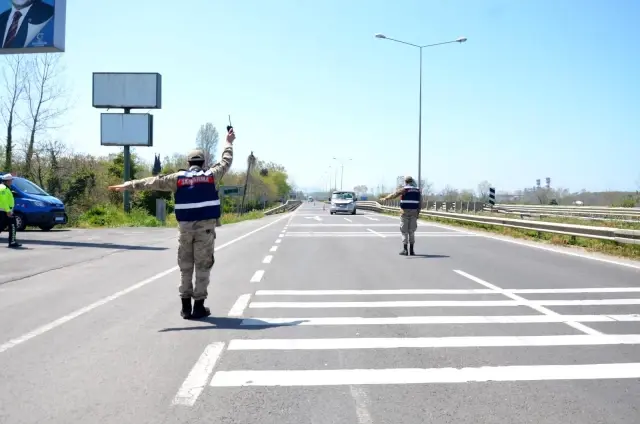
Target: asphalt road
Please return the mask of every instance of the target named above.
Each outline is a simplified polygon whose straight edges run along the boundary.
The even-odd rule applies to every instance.
[[[456,228],[420,223],[414,257],[401,257],[397,218],[369,213],[330,216],[320,205],[305,204],[294,213],[220,227],[209,302],[213,316],[197,322],[180,319],[177,285],[175,229],[130,229],[19,233],[26,250],[7,250],[0,258],[0,423],[258,423],[263,424],[480,423],[611,424],[640,422],[640,264],[609,260],[466,232]]]

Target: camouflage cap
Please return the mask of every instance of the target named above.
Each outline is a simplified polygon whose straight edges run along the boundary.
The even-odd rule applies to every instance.
[[[405,183],[409,184],[414,182],[414,180],[412,176],[405,176],[405,180],[404,178]]]
[[[205,160],[205,156],[203,150],[199,149],[194,149],[196,150],[192,150],[187,156],[187,159],[189,162],[194,161],[203,161]]]

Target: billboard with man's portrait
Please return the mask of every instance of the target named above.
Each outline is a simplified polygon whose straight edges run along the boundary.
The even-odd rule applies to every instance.
[[[1,41],[0,54],[63,52],[65,41],[65,28],[66,0],[0,0],[0,33]]]

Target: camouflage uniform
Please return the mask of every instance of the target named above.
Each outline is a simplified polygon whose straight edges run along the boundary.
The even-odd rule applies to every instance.
[[[206,299],[208,295],[207,289],[210,282],[210,273],[215,261],[214,256],[214,249],[216,234],[217,219],[208,219],[199,221],[178,222],[179,229],[178,248],[178,263],[181,275],[181,281],[179,287],[179,294],[182,299],[193,299],[197,302]],[[123,185],[130,190],[154,190],[175,192],[178,186],[177,182],[181,172],[171,174],[152,177],[127,182]],[[210,168],[215,179],[216,190],[219,188],[219,181],[231,167],[233,159],[233,147],[231,143],[227,142],[223,151],[221,161]],[[204,157],[202,151],[196,150],[189,154],[188,161]],[[191,166],[188,171],[201,171],[199,166]],[[195,291],[192,280],[195,268]]]
[[[400,254],[405,255],[409,254],[414,256],[415,232],[417,229],[417,224],[419,213],[422,208],[421,202],[416,209],[403,209],[401,215],[401,224],[400,229],[402,236],[402,242],[404,247]],[[399,187],[396,191],[380,200],[383,201],[396,198],[402,195],[405,191],[405,187]],[[411,186],[418,187],[412,177],[408,176],[405,179],[405,183]],[[410,251],[407,253],[407,243],[410,247]]]

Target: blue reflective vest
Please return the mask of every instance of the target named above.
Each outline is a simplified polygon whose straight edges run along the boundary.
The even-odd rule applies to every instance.
[[[419,189],[413,186],[408,185],[404,187],[404,191],[401,197],[400,205],[402,209],[412,210],[419,209],[420,203],[421,198]]]
[[[180,170],[177,182],[177,189],[175,193],[175,213],[177,221],[181,222],[188,221],[197,221],[220,218],[221,214],[220,201],[214,176],[211,170],[205,171],[196,169],[194,170]]]

